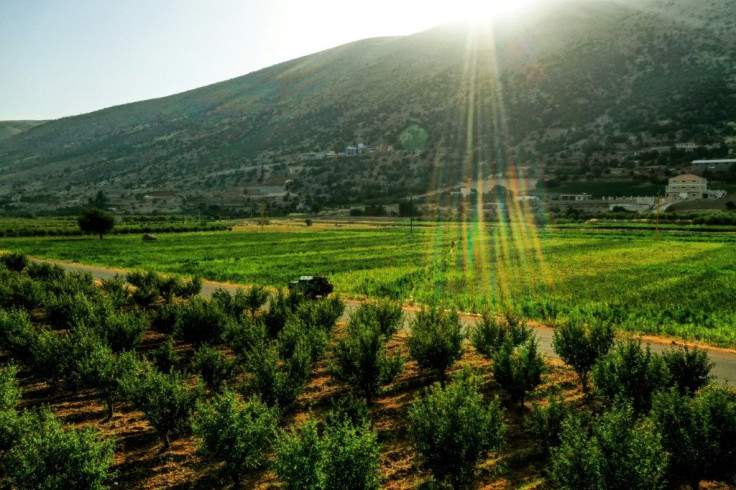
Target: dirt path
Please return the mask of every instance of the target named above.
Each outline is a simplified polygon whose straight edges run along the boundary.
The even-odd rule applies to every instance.
[[[649,336],[643,336],[642,340],[650,346],[652,351],[658,353],[683,345],[694,346],[707,350],[710,358],[715,364],[711,372],[721,383],[733,385],[736,380],[736,349],[727,349],[692,343],[676,339],[672,339]],[[126,274],[125,270],[51,260],[39,259],[32,259],[59,265],[67,270],[73,270],[91,273],[95,279],[109,279],[118,274]],[[540,351],[545,355],[554,358],[558,357],[552,348],[553,328],[536,322],[528,323],[534,330],[539,340]],[[219,283],[211,281],[204,281],[201,294],[209,298],[216,289],[221,288],[234,293],[238,287],[246,287],[248,286],[228,283]],[[346,305],[346,310],[343,316],[344,321],[358,306],[361,301],[348,298],[342,298]],[[409,324],[418,308],[405,306],[405,328]],[[470,314],[462,314],[461,319],[468,325],[474,325],[480,316]]]

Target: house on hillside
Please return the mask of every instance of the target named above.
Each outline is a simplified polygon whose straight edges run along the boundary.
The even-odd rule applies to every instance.
[[[674,200],[717,199],[725,196],[726,192],[722,190],[708,190],[708,180],[693,174],[684,174],[669,179],[666,191],[666,198]]]

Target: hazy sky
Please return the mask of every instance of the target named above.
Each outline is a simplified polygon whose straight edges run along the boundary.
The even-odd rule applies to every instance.
[[[475,17],[522,4],[529,4],[543,0],[374,0],[368,1],[334,0],[0,0],[0,120],[29,119],[48,119],[88,112],[118,104],[168,95],[242,75],[284,61],[359,39],[378,36],[411,34],[447,22]]]

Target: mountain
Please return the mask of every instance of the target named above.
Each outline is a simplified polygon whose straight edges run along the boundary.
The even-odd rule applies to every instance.
[[[20,120],[22,121],[0,121],[0,141],[14,136],[46,122],[47,121]]]
[[[599,1],[562,1],[539,10],[517,22],[484,26],[450,25],[408,36],[363,40],[287,62],[234,79],[168,97],[134,103],[52,121],[0,141],[0,198],[21,195],[23,201],[59,207],[77,205],[100,190],[127,209],[146,210],[146,199],[158,199],[158,209],[212,205],[251,209],[263,199],[271,209],[292,210],[302,203],[314,206],[397,201],[409,192],[421,194],[497,173],[512,174],[521,167],[538,175],[599,175],[617,164],[616,151],[692,140],[699,145],[722,145],[733,134],[736,103],[736,9],[731,0],[630,0],[618,2]],[[362,143],[373,148],[373,153],[336,159],[322,154]]]

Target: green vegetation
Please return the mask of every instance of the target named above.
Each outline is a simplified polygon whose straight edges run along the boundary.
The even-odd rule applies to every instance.
[[[399,139],[404,149],[405,150],[410,151],[423,150],[429,137],[429,133],[423,127],[413,124],[409,126],[400,134]]]
[[[345,228],[290,228],[259,232],[197,233],[160,236],[158,242],[142,244],[136,236],[111,236],[103,241],[86,238],[20,238],[3,240],[4,249],[57,259],[132,269],[142,267],[168,274],[203,277],[210,280],[283,287],[299,273],[326,273],[340,294],[385,298],[426,304],[439,303],[465,311],[513,312],[528,318],[558,323],[573,316],[588,324],[609,323],[619,329],[702,340],[721,345],[736,345],[736,318],[730,298],[736,297],[736,272],[731,261],[736,251],[736,237],[730,233],[716,232],[662,231],[660,243],[653,240],[653,231],[633,229],[611,231],[579,228],[529,230],[517,225],[498,225],[491,227],[424,224],[409,235],[404,227]],[[17,297],[17,301],[28,301],[33,295]],[[460,244],[453,253],[451,243]]]

